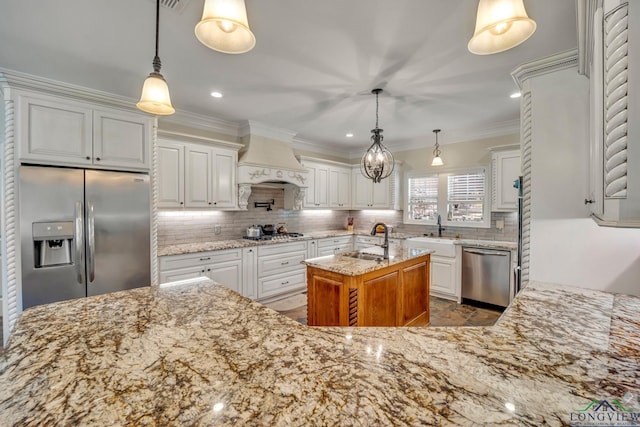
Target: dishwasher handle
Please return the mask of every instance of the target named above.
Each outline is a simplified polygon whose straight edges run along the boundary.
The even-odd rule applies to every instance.
[[[463,248],[463,251],[469,253],[480,255],[499,256],[508,256],[509,252],[505,251],[491,251],[476,249]]]

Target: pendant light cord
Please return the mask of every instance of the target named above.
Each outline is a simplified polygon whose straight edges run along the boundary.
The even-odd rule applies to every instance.
[[[155,56],[153,60],[153,67],[155,73],[160,73],[161,67],[161,62],[158,54],[159,48],[159,18],[160,4],[160,0],[157,0],[156,15],[156,21],[155,44]]]
[[[378,96],[379,92],[377,90],[376,93],[376,124],[375,128],[378,129],[378,108],[379,110]]]

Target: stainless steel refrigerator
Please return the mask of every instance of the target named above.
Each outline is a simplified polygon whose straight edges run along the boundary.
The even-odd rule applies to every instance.
[[[150,285],[150,195],[148,174],[34,166],[21,166],[19,172],[19,186],[21,243],[22,295],[23,309],[36,305],[135,288]]]

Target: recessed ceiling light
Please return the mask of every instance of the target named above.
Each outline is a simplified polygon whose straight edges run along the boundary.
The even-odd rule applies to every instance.
[[[352,133],[347,133],[345,136],[348,138],[351,138],[355,135]]]
[[[514,98],[512,99],[518,98],[522,95],[521,94],[520,92],[515,92],[510,95],[510,98]]]
[[[223,94],[219,92],[215,91],[213,92],[211,92],[211,96],[215,98],[222,98],[223,96]]]

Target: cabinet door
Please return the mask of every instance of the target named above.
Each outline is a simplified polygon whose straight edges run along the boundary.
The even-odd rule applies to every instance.
[[[364,209],[372,207],[372,181],[369,179],[363,176],[359,169],[354,169],[352,175],[353,180],[352,203],[352,207],[357,208],[362,208]]]
[[[231,261],[224,263],[220,263],[213,265],[209,265],[207,268],[207,276],[213,280],[228,288],[240,293],[242,292],[242,260],[237,260],[235,261]]]
[[[168,283],[176,281],[200,277],[206,274],[206,267],[189,267],[179,269],[164,271],[160,271],[160,284]]]
[[[391,185],[390,187],[391,177],[387,177],[389,178],[384,179],[379,183],[373,183],[373,181],[370,181],[372,186],[372,207],[379,208],[390,208],[390,201],[391,197],[390,193]]]
[[[214,207],[235,207],[237,203],[236,168],[237,164],[237,152],[230,150],[213,150],[212,161],[213,197],[212,202]]]
[[[446,297],[457,297],[456,286],[456,273],[455,269],[456,265],[455,258],[450,258],[435,256],[431,255],[430,272],[430,292],[435,295]]]
[[[74,164],[87,166],[92,164],[92,111],[79,104],[63,101],[53,97],[38,98],[27,96],[21,96],[17,99],[20,105],[19,109],[18,126],[20,145],[20,159],[37,162]]]
[[[329,207],[336,208],[349,208],[351,205],[351,172],[349,169],[337,168],[329,168]]]
[[[243,271],[242,280],[243,285],[242,294],[246,297],[252,299],[257,299],[257,282],[258,278],[257,271],[257,250],[253,248],[243,248],[243,254],[242,267]]]
[[[309,179],[308,183],[309,187],[305,195],[304,207],[314,208],[329,207],[329,167],[325,165],[308,162],[306,162],[304,166],[309,171],[308,175]]]
[[[513,185],[514,181],[519,178],[521,168],[520,153],[517,149],[508,151],[494,153],[492,159],[492,191],[492,210],[497,211],[513,211],[517,209],[518,191]]]
[[[165,208],[182,207],[184,204],[184,145],[182,144],[162,141],[158,143],[158,169],[157,173],[158,189],[158,207]]]
[[[94,165],[99,166],[114,167],[128,169],[148,170],[150,165],[150,155],[152,119],[141,115],[102,111],[93,111],[93,141]]]
[[[212,153],[211,149],[194,145],[185,145],[185,193],[186,197],[185,204],[186,207],[210,207],[212,203],[211,195],[212,191],[211,160]]]

